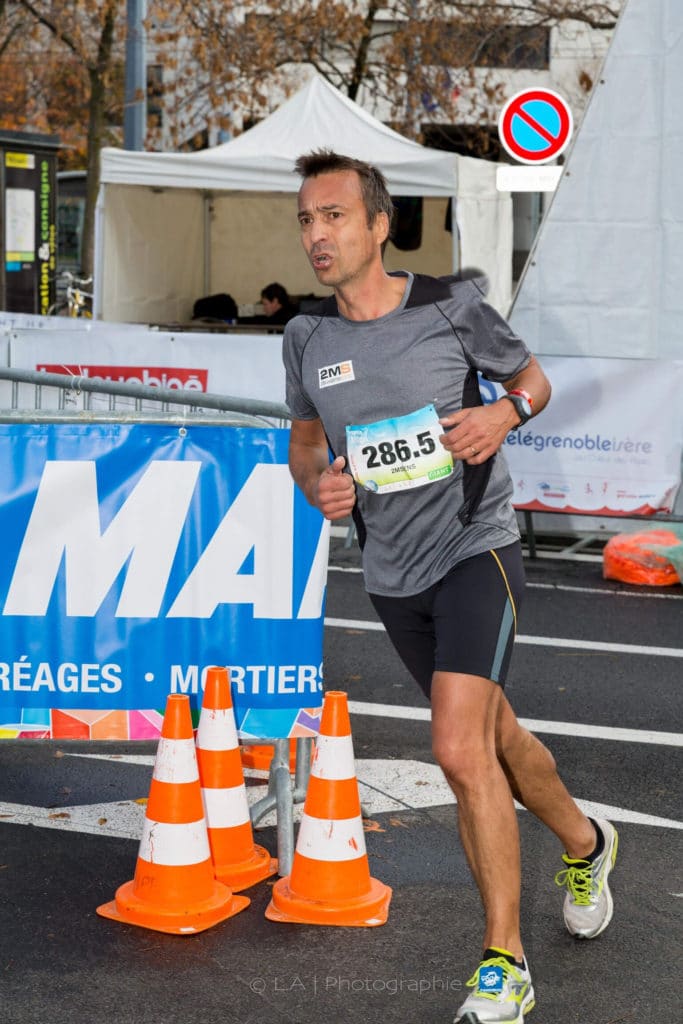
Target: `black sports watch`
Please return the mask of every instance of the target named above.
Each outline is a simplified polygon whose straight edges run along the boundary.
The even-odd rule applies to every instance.
[[[527,422],[532,417],[532,410],[531,405],[527,398],[518,393],[507,393],[502,396],[512,402],[520,419],[519,423],[510,429],[516,430]]]

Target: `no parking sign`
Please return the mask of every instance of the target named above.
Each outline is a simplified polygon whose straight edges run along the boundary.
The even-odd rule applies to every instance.
[[[562,153],[570,141],[573,127],[571,110],[564,99],[552,90],[537,88],[524,90],[516,94],[506,103],[499,117],[498,130],[501,143],[510,156],[522,163],[534,165],[544,164],[554,159]]]

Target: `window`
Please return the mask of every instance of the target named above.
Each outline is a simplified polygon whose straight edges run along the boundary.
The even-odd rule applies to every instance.
[[[148,130],[158,129],[162,127],[163,119],[163,66],[159,64],[148,64],[146,70],[147,94],[147,122]]]
[[[550,32],[546,27],[500,25],[488,26],[451,21],[443,26],[441,38],[446,44],[450,53],[449,62],[452,67],[475,67],[542,70],[549,68],[550,56]]]

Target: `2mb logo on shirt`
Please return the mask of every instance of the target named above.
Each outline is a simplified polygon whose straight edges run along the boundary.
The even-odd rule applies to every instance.
[[[350,381],[355,380],[353,365],[351,359],[326,366],[318,369],[319,388],[325,388],[337,384]]]

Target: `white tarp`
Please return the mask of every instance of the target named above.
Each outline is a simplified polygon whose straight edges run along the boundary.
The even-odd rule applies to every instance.
[[[138,383],[194,392],[209,392],[241,398],[283,403],[285,396],[284,371],[281,356],[281,336],[149,331],[143,327],[129,325],[123,332],[120,324],[104,324],[95,332],[28,329],[15,331],[10,335],[9,354],[4,361],[12,367],[26,370],[62,373],[120,383]],[[33,385],[21,384],[19,388],[19,407],[33,407]],[[44,408],[53,408],[59,401],[55,389],[42,388],[41,402]],[[10,405],[11,383],[0,381],[0,406],[6,408]],[[106,395],[90,394],[92,408],[106,408],[108,400]],[[67,405],[76,409],[82,405],[82,396],[78,393],[68,396]],[[116,404],[119,409],[134,405],[134,400],[119,397]],[[3,340],[0,336],[0,357],[3,353]]]
[[[96,222],[95,306],[97,314],[109,320],[166,321],[188,319],[195,299],[204,293],[229,292],[240,302],[255,302],[264,284],[279,279],[293,294],[312,292],[317,285],[300,248],[292,195],[301,186],[293,164],[299,154],[326,147],[371,161],[384,172],[392,195],[424,197],[424,241],[420,250],[405,253],[388,247],[387,267],[449,274],[454,267],[475,265],[485,270],[491,282],[490,302],[501,310],[510,305],[512,230],[512,197],[495,189],[495,165],[424,147],[392,131],[316,74],[307,85],[261,123],[226,144],[194,154],[134,152],[104,148],[101,158],[101,189]],[[455,198],[460,241],[444,230],[446,203]]]
[[[683,445],[683,361],[544,356],[542,364],[553,384],[553,398],[547,409],[519,430],[509,433],[503,448],[513,478],[515,508],[538,512],[549,511],[600,516],[650,515],[654,512],[672,512],[680,481],[680,468]],[[648,379],[648,396],[643,398],[643,374]]]
[[[510,322],[536,353],[665,359],[680,359],[683,352],[683,129],[680,108],[683,95],[683,4],[678,0],[627,0],[600,76],[514,300]]]

